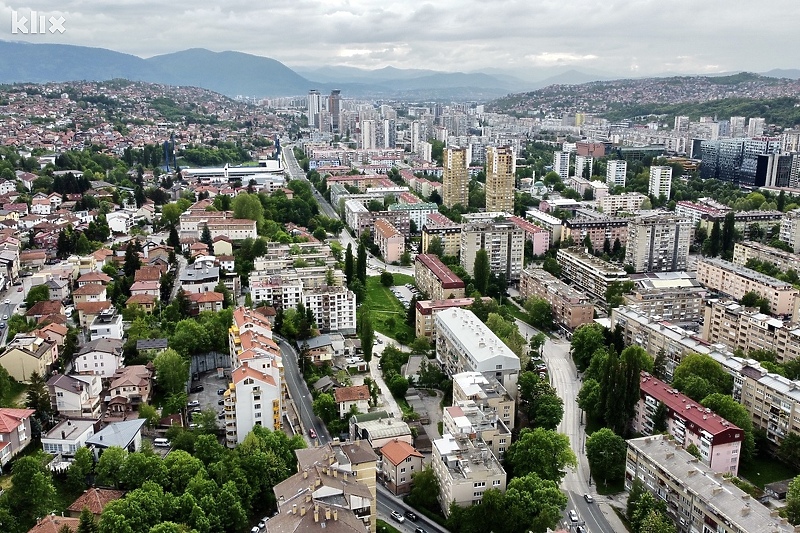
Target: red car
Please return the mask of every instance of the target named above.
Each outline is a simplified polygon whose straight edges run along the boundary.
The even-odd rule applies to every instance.
[[[317,438],[317,435],[314,429],[312,428],[309,429],[309,434],[310,438],[314,439]]]

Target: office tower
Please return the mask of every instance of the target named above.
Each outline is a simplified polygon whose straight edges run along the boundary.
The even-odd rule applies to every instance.
[[[328,111],[331,116],[331,131],[334,133],[339,133],[340,127],[341,99],[341,90],[332,90],[328,100]]]
[[[635,272],[661,272],[686,270],[693,228],[690,219],[669,214],[654,214],[635,218],[629,221],[625,262],[633,267]]]
[[[587,156],[583,156],[580,155],[576,156],[575,171],[575,176],[582,178],[590,179],[592,175],[593,171],[593,157]]]
[[[748,122],[747,135],[750,137],[759,137],[764,134],[765,120],[764,118],[756,117],[751,117]]]
[[[457,204],[460,204],[465,207],[468,205],[468,188],[469,182],[467,154],[465,148],[453,147],[449,147],[444,150],[443,157],[443,202],[446,207],[450,208]]]
[[[315,128],[319,128],[319,117],[321,110],[321,97],[319,91],[315,89],[309,91],[307,99],[307,118],[309,127]]]
[[[376,147],[376,125],[374,120],[365,120],[361,122],[361,148],[365,150],[374,150]]]
[[[701,141],[701,179],[717,179],[723,181],[729,181],[744,186],[764,186],[767,180],[768,154],[779,154],[781,142],[778,138],[738,138]]]
[[[627,162],[624,160],[610,160],[607,162],[606,183],[610,186],[619,186],[624,187],[626,183]]]
[[[672,167],[666,166],[651,166],[650,169],[649,194],[657,198],[661,197],[662,195],[667,199],[669,199],[671,191],[672,171]]]
[[[487,212],[504,212],[513,213],[515,173],[515,156],[513,150],[509,145],[502,147],[486,147],[486,181],[485,186],[486,208]]]
[[[746,122],[746,118],[742,116],[731,116],[730,119],[730,136],[734,138],[744,137],[746,132],[745,124]]]
[[[553,158],[553,171],[557,173],[561,178],[562,181],[566,181],[569,177],[569,165],[570,157],[569,152],[563,151],[555,151]]]

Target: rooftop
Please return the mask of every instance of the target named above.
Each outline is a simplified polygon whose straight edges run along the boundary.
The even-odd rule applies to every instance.
[[[452,435],[446,432],[441,439],[434,440],[433,445],[447,466],[451,477],[455,479],[470,479],[474,471],[481,470],[485,471],[490,475],[505,475],[505,471],[486,444],[479,440],[474,442],[467,435]]]
[[[144,425],[147,420],[141,419],[136,419],[119,422],[114,422],[99,431],[86,441],[87,446],[97,446],[103,448],[107,448],[113,446],[118,446],[125,448],[131,444]]]
[[[698,267],[703,264],[707,264],[735,274],[740,276],[771,287],[776,289],[785,290],[796,290],[791,284],[761,273],[743,266],[737,265],[731,262],[716,258],[704,258],[698,262]]]
[[[473,363],[472,368],[477,371],[482,371],[479,367],[491,361],[493,369],[498,367],[504,370],[520,370],[520,359],[482,322],[469,310],[458,308],[453,308],[441,312],[436,315],[437,331],[440,326],[450,332],[453,342],[460,344],[464,349],[466,358]]]
[[[421,263],[436,276],[443,288],[447,289],[452,288],[464,288],[464,282],[449,269],[436,255],[430,254],[417,254],[414,261]]]
[[[44,438],[51,439],[72,440],[77,438],[89,429],[94,427],[96,421],[83,419],[68,419],[62,421],[47,433]]]

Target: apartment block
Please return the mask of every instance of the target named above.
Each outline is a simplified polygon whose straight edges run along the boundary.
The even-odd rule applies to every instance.
[[[550,242],[554,244],[555,243],[560,242],[562,233],[562,220],[538,209],[531,209],[526,212],[526,219],[531,220],[536,225],[541,227],[550,232],[551,236]]]
[[[446,207],[451,208],[457,204],[464,206],[468,206],[468,191],[469,181],[467,153],[466,148],[454,147],[449,147],[444,150],[443,156],[442,195],[443,203]]]
[[[560,326],[570,331],[584,324],[592,322],[594,318],[594,304],[587,295],[575,289],[544,270],[537,268],[528,268],[522,271],[519,288],[520,296],[525,299],[534,296],[546,300],[551,306],[554,322]]]
[[[438,213],[434,213],[427,216],[426,222],[422,226],[422,248],[423,253],[428,253],[428,248],[432,239],[439,238],[443,246],[445,255],[455,257],[459,256],[461,240],[461,234],[462,226],[455,223],[443,215]]]
[[[787,251],[762,244],[758,242],[746,241],[735,243],[734,248],[733,263],[744,267],[750,259],[754,259],[775,265],[779,270],[784,271],[793,270],[800,273],[800,256]]]
[[[436,336],[435,324],[434,319],[435,315],[441,311],[455,307],[465,308],[470,306],[475,302],[475,298],[450,298],[443,300],[422,300],[416,302],[415,336],[418,337],[423,336],[435,342]],[[483,297],[484,303],[492,300],[488,297]]]
[[[694,226],[698,224],[704,216],[724,218],[725,214],[730,210],[728,208],[722,209],[699,203],[684,200],[676,202],[675,214],[682,217],[689,218]]]
[[[631,212],[638,211],[647,196],[637,192],[626,192],[626,193],[614,195],[608,195],[603,197],[597,201],[597,207],[605,214],[611,216],[615,215],[619,212]]]
[[[634,272],[661,272],[686,270],[688,265],[689,250],[692,239],[693,230],[690,220],[670,214],[655,214],[633,218],[628,224],[628,235],[625,262],[633,267]]]
[[[725,300],[709,300],[705,306],[705,317],[703,323],[702,338],[710,343],[724,345],[731,351],[741,350],[745,354],[758,349],[776,353],[778,363],[784,363],[800,357],[800,325],[764,314],[753,308],[747,308],[733,301]]]
[[[553,155],[553,171],[560,175],[561,181],[565,181],[569,178],[570,162],[570,152],[566,151],[556,151]]]
[[[517,216],[511,216],[507,218],[524,232],[525,240],[531,242],[532,255],[537,256],[543,255],[549,250],[551,239],[551,233],[547,230]]]
[[[695,445],[699,451],[703,463],[715,472],[737,474],[744,434],[742,429],[681,393],[666,383],[642,371],[640,386],[640,399],[636,406],[636,412],[632,422],[634,431],[643,435],[653,435],[658,405],[663,404],[665,411],[666,430],[682,448],[686,449],[691,445]]]
[[[514,429],[515,421],[515,400],[495,378],[488,378],[479,372],[464,372],[453,375],[453,404],[472,402],[484,413],[492,413],[494,417],[510,429]],[[495,450],[496,455],[501,451]]]
[[[453,406],[445,407],[443,411],[443,430],[444,434],[468,436],[473,435],[485,443],[496,458],[502,461],[505,451],[511,443],[511,429],[492,413],[483,412],[475,402],[467,400],[467,401],[454,402]]]
[[[777,511],[769,509],[733,484],[731,480],[707,466],[664,435],[629,439],[626,459],[625,486],[627,490],[631,489],[634,479],[639,479],[656,498],[665,501],[667,514],[674,522],[679,533],[766,533],[788,533],[796,531],[785,519],[780,518]]]
[[[460,256],[461,264],[470,275],[474,275],[474,267],[475,257],[479,249],[485,249],[488,254],[491,272],[497,275],[504,275],[507,280],[518,280],[522,270],[524,259],[524,248],[525,236],[524,231],[512,222],[507,220],[499,220],[495,221],[484,221],[465,224],[462,229],[461,236]]]
[[[619,186],[624,187],[626,183],[627,161],[623,160],[607,160],[606,183],[610,186]]]
[[[581,216],[563,222],[561,240],[571,239],[576,246],[583,246],[587,235],[591,241],[593,250],[603,250],[606,239],[611,247],[618,239],[621,246],[626,246],[628,238],[628,227],[629,219],[623,218],[602,216]]]
[[[684,272],[642,274],[631,276],[635,288],[630,293],[623,295],[624,305],[636,308],[645,314],[651,316],[657,316],[664,320],[678,323],[701,322],[704,316],[705,308],[705,302],[708,292],[694,277]]]
[[[418,288],[433,300],[444,300],[450,298],[464,298],[465,294],[465,283],[457,276],[445,265],[441,261],[437,256],[429,254],[418,254],[415,258],[415,282]]]
[[[438,205],[431,202],[418,202],[416,203],[398,203],[389,205],[389,211],[403,211],[407,212],[411,221],[413,221],[418,231],[422,228],[426,221],[428,215],[438,213]]]
[[[784,214],[780,222],[780,230],[779,239],[789,245],[795,253],[800,253],[800,209],[795,209]]]
[[[405,248],[405,238],[390,222],[382,218],[375,220],[373,238],[380,251],[385,263],[399,262]]]
[[[779,211],[741,211],[734,213],[734,228],[746,239],[750,239],[750,228],[756,226],[762,230],[769,231],[774,226],[782,223],[784,214]],[[709,235],[713,228],[714,222],[719,222],[720,226],[724,225],[725,211],[719,210],[717,214],[711,213],[703,214],[700,219],[699,226],[705,228]]]
[[[670,198],[673,168],[669,166],[654,166],[656,165],[650,167],[649,184],[649,194],[657,198],[663,197],[667,199]]]
[[[579,290],[584,292],[597,299],[604,300],[606,291],[612,283],[629,281],[629,277],[625,271],[604,260],[588,254],[579,248],[570,248],[568,249],[560,249],[557,253],[557,260],[562,268],[562,276],[568,280]]]
[[[715,258],[705,258],[697,262],[697,278],[699,282],[711,289],[715,290],[739,300],[748,292],[754,292],[769,301],[771,313],[785,316],[793,314],[798,291],[790,284],[730,262]]]
[[[338,286],[321,286],[323,287],[310,288],[303,291],[302,298],[305,308],[312,311],[316,325],[321,332],[339,332],[345,335],[355,334],[356,328],[356,298],[354,293],[346,287]]]
[[[495,147],[489,146],[486,150],[486,179],[485,183],[486,211],[496,211],[513,212],[516,163],[514,149],[510,146]]]
[[[780,444],[781,440],[789,433],[800,433],[800,387],[797,382],[780,375],[768,372],[756,362],[752,361],[742,366],[738,374],[734,376],[735,383],[739,380],[741,388],[739,401],[750,414],[754,429],[760,429],[765,431],[768,440],[774,444]]]
[[[520,369],[520,358],[513,352],[482,322],[471,311],[459,308],[452,308],[438,313],[435,317],[437,344],[436,353],[437,361],[449,376],[463,372],[479,372],[488,378],[492,377],[498,381],[514,399],[517,394],[517,385]]]
[[[431,463],[440,488],[438,499],[445,516],[449,516],[451,503],[464,507],[480,504],[486,489],[495,489],[504,492],[506,488],[507,476],[501,464],[484,442],[477,438],[473,439],[468,435],[461,434],[455,435],[445,433],[442,438],[433,441],[433,457]]]
[[[224,402],[226,444],[230,449],[241,443],[257,424],[274,431],[281,429],[282,405],[281,380],[278,367],[266,358],[257,360],[244,360],[240,366],[231,372],[231,383],[223,396]]]

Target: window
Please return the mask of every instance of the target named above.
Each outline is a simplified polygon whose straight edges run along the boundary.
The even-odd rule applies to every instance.
[[[400,472],[403,473],[407,472],[406,471],[406,468],[404,467],[405,468],[401,468]]]
[[[56,396],[60,398],[61,397],[63,397],[63,392],[58,392],[57,391]]]
[[[473,495],[474,497],[481,498],[483,494],[482,492],[474,492]]]
[[[261,408],[261,404],[255,404],[254,407],[254,409],[259,409]]]
[[[475,487],[473,488],[478,488],[485,487],[486,485],[485,481],[480,481],[482,482],[474,482],[473,486]]]
[[[261,418],[261,414],[260,412],[256,412],[254,416],[256,418]]]
[[[401,478],[400,479],[400,483],[403,483],[407,480],[405,479],[407,478],[403,477]]]
[[[405,461],[407,462],[411,462],[412,458],[410,457],[411,456],[407,457]]]
[[[501,482],[500,480],[493,480],[492,485],[495,486],[500,486]]]
[[[501,438],[499,441],[500,444],[504,444],[506,443],[506,439],[505,438]]]

